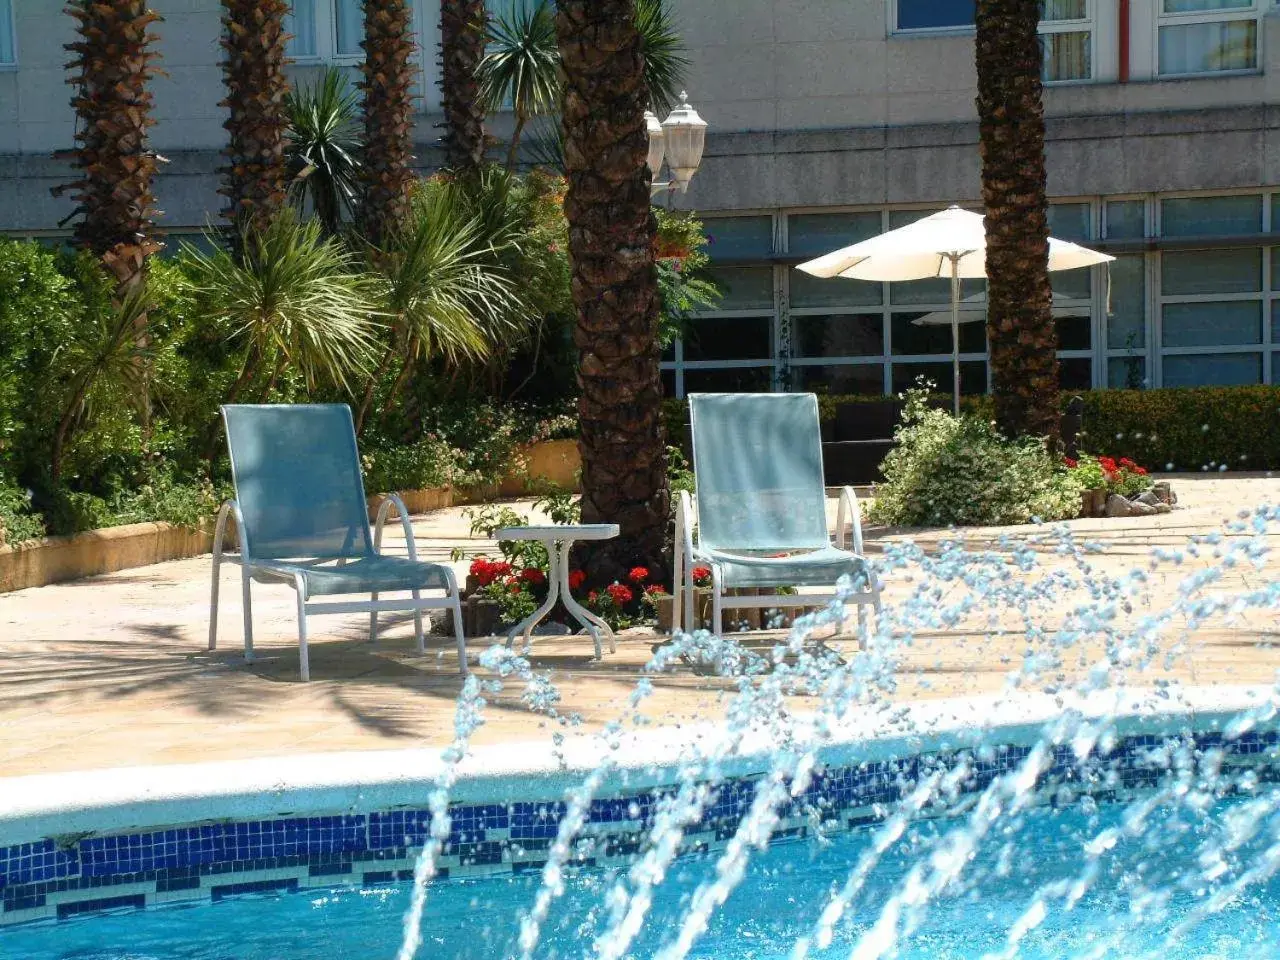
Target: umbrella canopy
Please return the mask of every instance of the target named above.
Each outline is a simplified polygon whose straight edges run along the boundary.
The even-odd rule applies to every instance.
[[[948,276],[951,281],[950,323],[952,328],[953,408],[959,414],[960,392],[959,327],[960,321],[960,282],[962,278],[985,278],[985,229],[983,216],[954,206],[883,234],[798,265],[799,270],[820,278],[840,277],[876,281],[906,281]],[[1114,257],[1065,241],[1049,238],[1048,270],[1052,271],[1073,269],[1111,261]]]
[[[838,277],[877,281],[901,281],[953,276],[952,263],[959,278],[985,278],[985,233],[983,216],[954,206],[891,231],[800,264],[797,269],[821,278]],[[1114,257],[1066,241],[1049,238],[1049,271],[1073,269],[1111,261]]]
[[[936,311],[924,315],[913,320],[912,324],[918,326],[939,326],[948,325],[954,322],[965,323],[980,321],[985,321],[987,308],[985,291],[965,298],[960,301],[958,307],[958,315],[954,318],[950,310]],[[1056,316],[1075,316],[1066,305],[1079,299],[1055,292],[1052,295],[1052,308]],[[1080,306],[1076,308],[1083,314],[1087,314],[1090,309],[1086,306]]]

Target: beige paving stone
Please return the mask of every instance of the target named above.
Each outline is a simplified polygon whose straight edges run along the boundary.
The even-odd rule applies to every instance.
[[[293,595],[288,588],[254,585],[256,661],[246,665],[242,657],[238,567],[224,568],[219,649],[206,650],[210,558],[174,562],[0,596],[0,777],[108,767],[445,744],[453,737],[455,701],[462,684],[451,637],[430,636],[425,658],[414,653],[411,618],[389,615],[377,644],[367,642],[367,619],[358,615],[311,618],[312,683],[299,683]],[[1069,684],[1106,655],[1101,637],[1064,647],[1051,640],[1075,607],[1089,599],[1088,586],[1142,567],[1148,579],[1116,615],[1113,642],[1120,642],[1142,617],[1160,614],[1176,601],[1186,577],[1215,565],[1216,545],[1205,543],[1179,565],[1150,566],[1153,549],[1186,549],[1188,538],[1224,534],[1227,542],[1243,542],[1223,525],[1258,502],[1280,502],[1280,477],[1198,475],[1174,479],[1184,509],[1156,517],[1074,521],[1066,525],[1078,542],[1097,546],[1080,560],[1065,554],[1047,530],[1027,527],[959,532],[868,529],[868,552],[879,557],[909,536],[933,558],[944,541],[962,536],[967,549],[1011,563],[1013,541],[1031,549],[1038,566],[1015,577],[1028,588],[1050,576],[1071,577],[1075,585],[1021,611],[982,604],[953,624],[925,626],[895,646],[894,698],[906,700],[1001,692],[1023,673],[1030,657],[1043,664],[1035,684]],[[1141,653],[1151,666],[1124,679],[1140,686],[1166,680],[1182,684],[1275,683],[1280,666],[1280,616],[1263,608],[1188,629],[1185,615],[1176,614]],[[588,730],[621,718],[657,637],[643,629],[620,636],[617,653],[594,663],[585,637],[535,637],[532,668],[550,676],[562,695],[561,714],[579,714]],[[647,723],[684,723],[721,717],[736,681],[699,675],[683,667],[658,677],[641,713]],[[494,544],[471,537],[463,510],[446,510],[414,519],[415,539],[422,555],[443,562],[460,549],[459,575],[476,553],[494,553]],[[476,743],[545,738],[562,724],[530,712],[520,699],[520,683],[510,683],[490,699]],[[1209,590],[1226,596],[1264,588],[1280,576],[1280,529],[1274,529],[1258,567],[1245,562],[1225,571]],[[918,570],[890,573],[886,597],[895,609],[924,584]],[[940,609],[963,600],[967,589],[961,582],[930,582],[930,603]],[[746,647],[767,657],[781,633],[744,635]],[[856,651],[851,632],[830,644],[848,656]],[[470,640],[471,661],[494,639]],[[386,539],[392,549],[405,549],[397,528]],[[1044,635],[1028,635],[1027,622],[1042,628]],[[796,710],[813,704],[797,696]]]

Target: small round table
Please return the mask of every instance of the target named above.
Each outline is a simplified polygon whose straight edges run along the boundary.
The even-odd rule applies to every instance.
[[[618,524],[580,524],[574,525],[519,526],[499,529],[493,536],[497,541],[533,541],[542,543],[547,549],[550,567],[548,595],[540,607],[530,616],[509,631],[506,646],[511,647],[517,634],[523,634],[526,649],[530,646],[533,628],[548,615],[558,600],[562,600],[566,609],[590,634],[594,642],[596,660],[602,659],[600,630],[608,637],[611,653],[616,652],[615,635],[606,622],[580,605],[572,596],[569,581],[569,553],[574,542],[607,540],[619,536]]]

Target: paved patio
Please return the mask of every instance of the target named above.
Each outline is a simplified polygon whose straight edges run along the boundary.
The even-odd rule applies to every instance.
[[[432,635],[427,658],[414,655],[410,619],[393,617],[376,647],[365,640],[367,619],[357,615],[312,619],[312,683],[298,683],[293,594],[288,588],[255,585],[256,663],[242,663],[238,568],[225,568],[220,649],[210,654],[206,648],[209,562],[205,556],[0,596],[0,776],[313,752],[398,748],[446,743],[452,735],[454,700],[461,686],[452,639]],[[984,609],[946,630],[923,631],[897,653],[897,696],[900,700],[998,692],[1029,655],[1050,652],[1006,610],[994,618]],[[1146,564],[1154,547],[1184,547],[1189,536],[1215,533],[1240,510],[1261,502],[1280,503],[1280,478],[1196,476],[1174,478],[1184,509],[1151,518],[1072,521],[1072,531],[1102,548],[1088,558],[1096,578]],[[1175,619],[1153,648],[1157,667],[1136,679],[1141,684],[1167,680],[1190,684],[1273,683],[1280,668],[1280,620],[1274,610],[1248,613],[1189,633]],[[539,672],[549,672],[563,696],[562,708],[597,726],[620,717],[656,636],[638,629],[620,637],[617,654],[592,663],[586,638],[538,637],[532,659]],[[657,677],[644,714],[655,722],[676,723],[718,715],[734,684],[683,669]],[[457,546],[469,556],[492,551],[494,545],[470,538],[461,508],[414,518],[419,554],[444,563]],[[514,682],[491,702],[477,742],[538,738],[551,722],[522,707]],[[1169,605],[1187,574],[1215,562],[1210,548],[1176,566],[1159,566],[1121,625]],[[1222,591],[1253,589],[1280,577],[1280,558],[1268,553],[1262,568],[1237,564],[1213,588]],[[967,531],[967,545],[1009,556],[1014,542],[1044,534],[1031,528]],[[1102,641],[1070,650],[1071,659],[1049,669],[1048,680],[1070,681],[1102,654]],[[1086,594],[1082,589],[1034,612],[1035,623],[1053,629]],[[1029,584],[1049,571],[1074,569],[1072,559],[1043,542],[1035,546],[1042,566],[1024,576]],[[901,573],[888,582],[888,603],[899,602],[920,585]],[[870,529],[868,552],[878,553],[902,533]],[[932,552],[949,533],[915,532],[915,541]],[[940,604],[958,599],[966,588],[953,582],[940,593]],[[766,652],[779,634],[754,634],[749,644]],[[490,641],[472,640],[473,656]],[[849,652],[853,642],[836,640],[834,646]]]

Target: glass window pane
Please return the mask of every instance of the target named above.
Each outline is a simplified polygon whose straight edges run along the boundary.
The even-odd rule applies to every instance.
[[[1108,386],[1114,389],[1143,389],[1146,385],[1145,358],[1139,357],[1114,357],[1107,360]]]
[[[1271,290],[1280,290],[1280,247],[1273,247],[1271,250]]]
[[[791,254],[807,257],[820,256],[880,234],[882,230],[882,218],[878,211],[857,213],[837,214],[797,214],[788,216],[788,249]]]
[[[1161,256],[1161,281],[1163,294],[1169,296],[1255,292],[1261,290],[1261,250],[1256,248],[1165,252]]]
[[[0,63],[10,64],[15,62],[15,45],[13,31],[13,14],[11,0],[0,0]]]
[[[1088,14],[1087,6],[1087,0],[1042,0],[1041,7],[1041,21],[1075,20],[1086,19]]]
[[[1142,238],[1145,234],[1145,203],[1140,200],[1109,201],[1106,205],[1106,234],[1108,238]]]
[[[942,354],[950,355],[952,351],[952,326],[946,320],[946,311],[931,314],[913,313],[897,313],[892,316],[892,352],[894,356]],[[976,314],[979,319],[959,324],[959,347],[961,353],[981,353],[986,351],[986,327],[983,314]],[[925,316],[945,322],[921,324],[915,322]],[[969,312],[960,316],[974,317],[975,313]]]
[[[1239,302],[1166,304],[1163,308],[1162,344],[1166,347],[1216,346],[1261,343],[1261,304],[1254,301]]]
[[[317,56],[315,18],[315,4],[318,0],[293,0],[291,13],[286,16],[285,31],[292,36],[287,45],[287,51],[290,56],[300,58]]]
[[[1091,334],[1091,316],[1087,309],[1080,312],[1063,312],[1055,311],[1055,324],[1057,331],[1059,350],[1091,350],[1092,339]]]
[[[950,362],[902,363],[893,363],[892,372],[892,390],[896,394],[916,386],[917,378],[924,377],[932,382],[936,393],[950,395],[953,389],[953,367]],[[962,395],[979,395],[985,393],[987,385],[986,363],[982,361],[964,361],[960,365]]]
[[[767,216],[708,218],[704,222],[708,244],[706,250],[712,261],[759,259],[771,257],[773,253],[773,235],[772,218]]]
[[[880,396],[884,394],[883,364],[842,364],[818,366],[799,365],[791,368],[793,388],[798,391],[818,392],[836,395],[867,395]]]
[[[692,319],[688,335],[684,341],[684,357],[685,361],[769,359],[772,355],[772,317],[729,318],[704,316]]]
[[[1161,26],[1159,30],[1159,72],[1163,75],[1189,74],[1254,69],[1257,65],[1257,20],[1249,19]]]
[[[676,380],[674,370],[664,370],[661,372],[662,392],[664,397],[670,398],[676,396]],[[674,439],[668,437],[668,441],[674,443]]]
[[[877,282],[839,278],[821,279],[796,270],[790,272],[790,301],[793,307],[815,307],[880,305],[883,297],[883,284]]]
[[[1274,344],[1280,344],[1280,300],[1272,301],[1271,330],[1271,342]]]
[[[758,267],[717,267],[710,270],[711,275],[723,295],[714,309],[722,310],[761,309],[772,310],[774,306],[773,268],[768,266]]]
[[[1042,79],[1047,82],[1055,82],[1090,79],[1091,75],[1091,32],[1086,31],[1042,33],[1041,40],[1043,50]]]
[[[1171,14],[1197,12],[1207,12],[1220,10],[1247,9],[1252,6],[1254,0],[1163,0],[1163,12]]]
[[[1262,376],[1262,354],[1227,354],[1223,355],[1189,355],[1167,356],[1163,358],[1163,384],[1167,387],[1217,385],[1239,385],[1260,383]]]
[[[336,32],[335,51],[339,56],[360,56],[364,54],[360,44],[364,37],[363,17],[361,0],[337,0],[335,13],[336,23]]]
[[[1055,303],[1067,300],[1089,299],[1092,295],[1092,268],[1078,268],[1072,270],[1051,272],[1049,276],[1053,299]]]
[[[740,368],[686,370],[684,374],[685,393],[718,392],[771,392],[773,385],[774,371],[773,366]]]
[[[792,318],[792,342],[796,357],[866,356],[879,356],[883,354],[883,318],[881,314],[868,315],[801,316]]]
[[[1272,372],[1272,384],[1280,384],[1280,352],[1273,352],[1271,356],[1272,358],[1271,368]]]
[[[1092,388],[1092,361],[1088,358],[1065,358],[1059,360],[1059,384],[1061,389],[1065,391],[1084,391]]]
[[[890,284],[890,301],[895,304],[928,304],[949,305],[951,296],[951,282],[949,278],[930,279],[894,283]],[[961,280],[961,301],[981,300],[985,298],[985,281],[980,279]]]
[[[1109,266],[1109,279],[1107,321],[1107,345],[1113,349],[1136,349],[1145,346],[1145,264],[1143,255],[1118,256]]]
[[[1161,232],[1165,236],[1237,235],[1261,232],[1262,222],[1262,198],[1258,195],[1243,196],[1172,198],[1161,201],[1162,215]]]
[[[946,27],[969,26],[974,23],[975,0],[897,0],[897,29],[902,30]]]
[[[1085,242],[1091,238],[1090,219],[1090,205],[1086,203],[1065,203],[1061,204],[1050,204],[1048,208],[1047,221],[1050,235],[1056,238],[1078,242]]]

